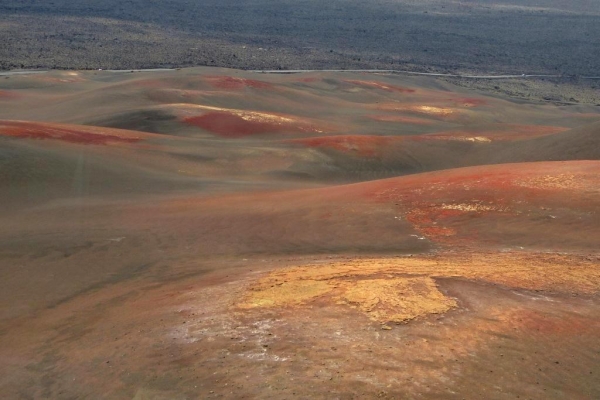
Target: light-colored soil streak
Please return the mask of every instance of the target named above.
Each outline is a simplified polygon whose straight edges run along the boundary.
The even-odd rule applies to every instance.
[[[551,126],[537,126],[509,124],[494,126],[490,127],[496,129],[481,129],[473,128],[436,133],[412,137],[412,140],[451,140],[483,142],[521,140],[550,135],[566,131],[566,128]]]
[[[373,320],[383,323],[392,322],[400,323],[431,314],[444,313],[457,306],[456,300],[441,293],[435,283],[436,278],[463,278],[485,281],[520,289],[586,293],[591,294],[600,291],[600,264],[595,257],[581,258],[562,255],[537,255],[514,253],[493,253],[489,254],[478,254],[467,257],[456,255],[448,257],[431,257],[392,259],[369,259],[322,265],[312,265],[276,271],[257,281],[239,305],[242,309],[266,307],[293,307],[323,298],[332,304],[348,305],[361,311]]]

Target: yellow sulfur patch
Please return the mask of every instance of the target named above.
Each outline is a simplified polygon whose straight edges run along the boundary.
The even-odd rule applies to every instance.
[[[269,282],[262,286],[254,288],[252,293],[238,307],[245,308],[282,306],[300,304],[329,292],[332,288],[329,283],[325,281],[307,280],[298,280],[296,281],[290,281],[272,284]]]
[[[438,290],[433,279],[426,277],[416,277],[414,278],[372,279],[358,281],[348,286],[340,297],[341,301],[354,307],[365,313],[373,320],[381,322],[405,322],[424,315],[444,313],[457,306],[455,300],[447,297]]]
[[[362,272],[340,268],[336,271],[343,274],[328,274],[325,267],[324,274],[313,279],[305,279],[312,274],[304,274],[296,269],[285,276],[274,274],[262,279],[252,288],[244,299],[238,306],[244,309],[263,307],[280,307],[300,305],[325,296],[337,304],[347,305],[366,314],[370,319],[381,322],[405,322],[425,315],[443,313],[456,306],[454,299],[448,298],[439,291],[431,277],[399,277],[391,275],[387,278],[377,277],[379,270],[365,276]]]
[[[457,306],[456,300],[441,293],[433,279],[439,277],[459,277],[500,284],[515,288],[585,293],[591,294],[600,291],[600,263],[598,258],[544,253],[542,257],[535,254],[509,253],[484,253],[478,254],[381,259],[363,259],[325,264],[304,266],[275,271],[262,278],[251,287],[238,306],[242,308],[279,307],[298,306],[320,299],[331,304],[346,305],[365,313],[370,319],[380,322],[406,322],[419,317],[446,312]]]

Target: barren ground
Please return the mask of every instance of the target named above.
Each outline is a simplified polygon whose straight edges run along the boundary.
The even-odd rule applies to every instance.
[[[538,399],[595,399],[600,397],[600,114],[595,106],[542,104],[483,94],[439,80],[380,75],[323,73],[269,76],[231,70],[204,68],[150,73],[57,71],[0,80],[0,390],[6,398],[101,399],[281,398]]]

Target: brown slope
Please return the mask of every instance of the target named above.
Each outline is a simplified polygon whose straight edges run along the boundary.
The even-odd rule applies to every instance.
[[[198,189],[204,185],[201,181],[184,176],[179,176],[171,171],[150,168],[151,155],[153,151],[163,151],[168,149],[161,145],[160,136],[141,132],[61,124],[1,120],[0,125],[0,200],[5,211],[14,208],[21,208],[59,198],[101,196],[127,196],[193,188]]]
[[[121,169],[121,175],[126,178],[128,170],[137,170],[150,179],[171,180],[173,188],[186,189],[190,180],[210,181],[225,187],[238,180],[266,182],[274,181],[288,187],[287,180],[295,175],[285,172],[288,167],[299,161],[318,157],[307,152],[298,151],[261,141],[221,140],[198,138],[187,138],[112,128],[42,122],[0,120],[0,136],[6,155],[3,159],[6,168],[10,168],[15,179],[19,179],[20,163],[32,163],[35,157],[31,155],[38,151],[42,160],[49,156],[68,159],[78,159],[82,162],[95,162],[105,168]],[[45,168],[39,171],[52,176],[52,169]],[[160,193],[164,186],[158,185],[153,192]],[[18,157],[19,149],[29,155]],[[63,178],[70,179],[68,171],[64,171]]]
[[[497,132],[484,128],[440,133],[427,135],[398,137],[366,135],[340,136],[329,136],[288,140],[286,143],[316,150],[329,156],[328,165],[303,163],[295,165],[296,171],[327,179],[341,179],[356,180],[375,179],[401,175],[471,166],[538,161],[583,160],[600,160],[600,122],[566,131],[562,128],[538,126],[521,126],[509,125],[496,127]]]
[[[600,231],[599,160],[562,162],[524,163],[474,167],[428,173],[356,184],[304,190],[212,196],[192,196],[151,199],[131,205],[115,203],[108,209],[95,210],[92,205],[88,214],[101,216],[101,221],[131,232],[150,232],[161,241],[164,249],[189,255],[205,256],[219,254],[281,253],[380,252],[422,251],[433,245],[456,247],[521,247],[545,249],[580,250],[596,249]],[[69,221],[64,221],[64,230],[70,230]],[[68,206],[56,204],[56,212]],[[31,214],[44,219],[43,214]]]
[[[329,225],[342,224],[351,220],[353,215],[375,217],[371,213],[387,211],[377,217],[382,219],[381,226],[387,226],[386,220],[407,221],[425,238],[441,244],[472,246],[532,246],[537,247],[594,248],[600,234],[598,190],[600,183],[597,173],[600,161],[575,161],[560,163],[529,163],[476,167],[430,173],[290,194],[245,199],[252,204],[268,204],[275,213],[284,209],[296,210],[320,205],[327,208],[332,204],[348,204],[353,213],[346,211],[329,218]],[[375,240],[381,248],[395,249],[406,238],[379,231],[374,223],[368,238],[354,243],[357,247]],[[344,235],[351,249],[353,230],[361,224],[344,226]],[[290,231],[302,231],[302,221],[307,221],[305,216],[293,220],[299,225]]]
[[[88,200],[74,197],[3,215],[0,227],[0,255],[13,261],[3,271],[2,281],[14,291],[4,291],[0,303],[14,305],[13,293],[17,292],[21,310],[63,301],[78,293],[148,274],[166,280],[181,267],[192,274],[214,268],[214,260],[223,256],[237,262],[247,256],[286,258],[312,254],[375,255],[426,252],[436,248],[454,251],[492,249],[542,250],[585,252],[596,251],[600,232],[600,161],[570,161],[510,164],[473,167],[406,176],[357,184],[299,190],[237,194],[149,195],[144,197],[116,196]],[[16,311],[9,307],[0,311],[12,315]]]
[[[600,122],[563,132],[515,143],[503,152],[500,158],[505,162],[511,159],[521,161],[550,161],[573,160],[596,160],[600,159]]]

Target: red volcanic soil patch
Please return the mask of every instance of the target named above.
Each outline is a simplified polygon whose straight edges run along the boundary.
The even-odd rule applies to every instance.
[[[408,88],[392,85],[383,84],[378,82],[358,80],[344,80],[344,82],[359,86],[378,89],[383,90],[390,92],[408,93],[412,93],[416,92],[416,90]]]
[[[355,153],[362,156],[372,156],[376,154],[378,150],[387,145],[392,141],[402,139],[382,136],[362,135],[346,135],[342,136],[332,136],[308,138],[294,139],[285,142],[299,144],[313,148],[328,148],[343,152],[351,153]]]
[[[295,122],[286,117],[281,117],[274,114],[248,113],[249,118],[233,113],[216,111],[218,112],[210,112],[200,116],[190,117],[184,119],[185,123],[195,126],[224,137],[237,138],[252,135],[268,133],[298,133],[313,130],[310,126]]]
[[[315,77],[306,77],[296,80],[299,82],[308,83],[312,83],[316,82],[321,81],[321,78]]]
[[[426,119],[413,117],[392,115],[368,115],[365,117],[376,121],[387,122],[402,123],[406,124],[421,125],[430,125],[434,122]]]
[[[537,311],[524,309],[513,313],[510,318],[515,327],[529,331],[534,334],[545,335],[563,335],[567,336],[580,335],[586,333],[597,333],[600,326],[600,321],[590,318],[584,318],[579,315],[572,315],[568,317],[562,316],[553,316],[546,313],[541,313]]]
[[[128,82],[123,82],[122,85],[130,85],[141,88],[160,88],[165,86],[165,82],[159,79],[140,79]]]
[[[112,133],[106,133],[102,128],[88,127],[76,127],[67,125],[38,123],[15,121],[0,121],[0,135],[26,139],[41,139],[56,140],[73,143],[89,145],[105,145],[111,143],[134,143],[140,141],[141,137],[125,136],[123,133],[113,134],[116,130],[108,130]]]
[[[255,89],[259,89],[268,90],[274,88],[272,84],[266,82],[255,80],[234,77],[228,76],[212,76],[206,78],[210,84],[214,87],[219,89],[232,90],[241,90],[247,87]]]
[[[420,174],[365,184],[365,195],[379,201],[400,206],[405,218],[424,236],[442,243],[465,244],[484,240],[478,233],[482,218],[493,228],[506,226],[508,230],[520,229],[521,224],[531,224],[541,230],[536,233],[527,233],[533,236],[538,235],[542,237],[554,234],[560,237],[562,228],[571,235],[579,236],[578,228],[574,230],[572,224],[580,224],[593,232],[581,233],[585,238],[598,233],[597,218],[593,217],[600,208],[600,204],[597,200],[600,188],[600,161],[574,161],[507,164],[495,166],[474,167]],[[488,240],[497,241],[500,236],[491,233]],[[550,228],[556,230],[551,233],[540,227],[552,224]],[[591,212],[591,217],[581,218],[582,212]],[[522,228],[524,232],[530,228]]]
[[[0,90],[0,100],[4,100],[13,99],[20,97],[20,95],[14,92],[10,91]]]

